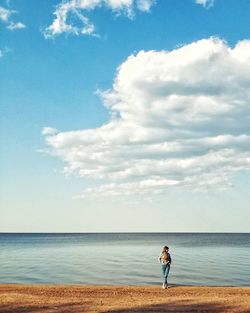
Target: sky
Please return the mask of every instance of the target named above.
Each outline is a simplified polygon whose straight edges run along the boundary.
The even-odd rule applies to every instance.
[[[250,186],[250,28],[249,20],[250,1],[246,0],[54,0],[0,0],[0,137],[1,145],[0,168],[0,232],[250,232],[249,190]]]

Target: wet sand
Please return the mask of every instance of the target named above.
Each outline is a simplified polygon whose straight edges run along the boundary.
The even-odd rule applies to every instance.
[[[165,291],[158,286],[101,286],[79,285],[0,285],[0,312],[8,313],[17,312],[44,312],[48,313],[53,312],[85,312],[89,313],[96,312],[112,312],[121,313],[138,312],[142,313],[149,312],[233,312],[238,312],[250,313],[250,288],[226,287],[208,287],[186,286],[173,286]]]

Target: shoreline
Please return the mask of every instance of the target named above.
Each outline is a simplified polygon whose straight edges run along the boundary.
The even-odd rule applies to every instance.
[[[21,284],[0,284],[0,312],[10,313],[11,312],[44,312],[48,313],[53,312],[84,312],[89,313],[96,312],[103,313],[156,312],[238,312],[246,313],[250,311],[250,287],[188,286],[170,285],[170,289],[162,289],[161,286],[149,285],[145,286],[105,285],[77,285],[31,284],[27,285]]]

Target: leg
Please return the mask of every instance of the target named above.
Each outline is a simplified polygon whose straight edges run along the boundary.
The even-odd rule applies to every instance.
[[[165,264],[162,264],[162,269],[163,281],[163,283],[165,279],[166,265]]]
[[[164,276],[164,283],[166,287],[168,285],[167,280],[170,268],[169,264],[168,266],[167,264],[165,269]]]
[[[162,269],[163,283],[162,288],[165,289],[166,287],[165,278],[165,274],[167,269],[167,265],[163,264],[162,265]]]

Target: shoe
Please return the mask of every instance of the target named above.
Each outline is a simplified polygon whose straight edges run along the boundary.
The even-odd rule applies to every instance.
[[[162,289],[165,289],[166,287],[166,286],[163,282]]]

